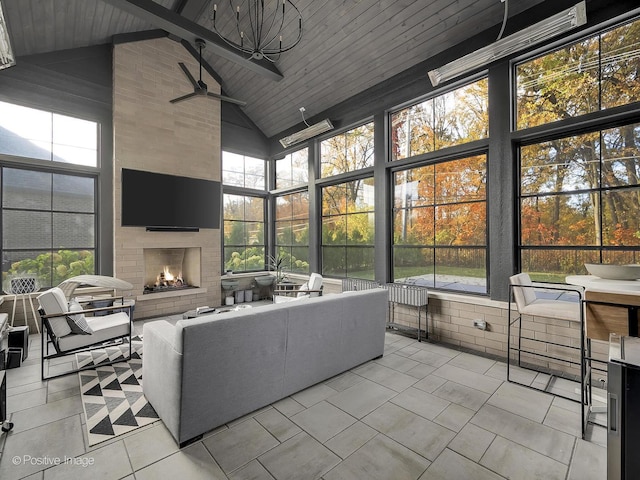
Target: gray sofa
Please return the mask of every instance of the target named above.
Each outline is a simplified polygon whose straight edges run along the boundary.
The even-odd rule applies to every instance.
[[[340,373],[383,354],[387,310],[387,292],[383,288],[330,295],[218,314],[212,314],[189,320],[181,320],[174,326],[164,320],[146,323],[143,330],[143,392],[180,446],[188,444],[214,428]]]

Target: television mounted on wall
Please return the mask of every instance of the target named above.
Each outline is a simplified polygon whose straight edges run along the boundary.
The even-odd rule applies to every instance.
[[[145,227],[150,231],[197,231],[201,228],[220,229],[221,184],[216,181],[122,168],[121,225],[125,227]]]

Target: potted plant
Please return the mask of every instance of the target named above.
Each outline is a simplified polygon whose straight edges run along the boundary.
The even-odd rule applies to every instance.
[[[270,271],[276,271],[276,283],[280,283],[285,280],[285,276],[283,275],[282,270],[284,258],[281,254],[276,257],[272,255],[268,255],[268,267]]]

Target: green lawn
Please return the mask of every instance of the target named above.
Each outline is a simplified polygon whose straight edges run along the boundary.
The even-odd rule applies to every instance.
[[[464,277],[479,278],[486,278],[486,269],[481,268],[446,266],[439,266],[437,269],[437,275],[448,275]],[[395,278],[401,278],[418,276],[432,274],[434,273],[434,267],[420,267],[408,266],[406,267],[396,267],[394,270],[394,274]]]

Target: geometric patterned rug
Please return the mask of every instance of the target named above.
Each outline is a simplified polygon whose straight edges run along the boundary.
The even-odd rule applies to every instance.
[[[75,354],[79,367],[94,366],[96,368],[78,372],[89,443],[91,446],[157,421],[160,418],[144,396],[142,388],[142,339],[135,336],[132,340],[132,353],[130,361],[123,361],[128,355],[129,346],[128,341],[120,345]],[[106,365],[101,364],[122,358],[122,362]]]

